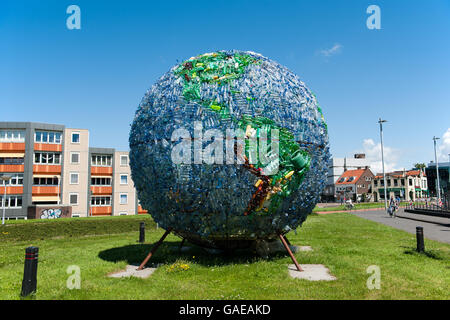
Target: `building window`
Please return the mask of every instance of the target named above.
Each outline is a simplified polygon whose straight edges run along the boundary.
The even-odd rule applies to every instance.
[[[377,187],[378,185],[378,181],[376,180],[372,181],[374,182],[374,186]]]
[[[7,175],[5,176],[10,176],[11,178],[10,180],[4,182],[0,182],[0,185],[4,185],[5,182],[7,186],[23,186],[23,173],[0,173],[0,176]]]
[[[128,199],[127,194],[120,194],[120,204],[126,204],[128,203]]]
[[[404,186],[405,186],[405,179],[401,179],[401,185]]]
[[[74,132],[72,133],[71,142],[74,143],[80,143],[80,133],[78,132]]]
[[[40,186],[58,186],[59,182],[59,178],[57,177],[33,177],[33,185]]]
[[[111,184],[111,178],[107,177],[92,177],[91,180],[91,185],[98,186],[110,186]]]
[[[35,142],[40,143],[60,144],[61,144],[61,132],[45,131],[36,131],[35,134]]]
[[[7,194],[6,199],[4,204],[4,197],[2,194],[0,197],[0,207],[3,208],[3,207],[13,209],[18,209],[22,207],[22,196],[18,195],[8,195]]]
[[[78,193],[70,193],[69,196],[69,201],[70,205],[78,205]]]
[[[91,198],[91,206],[110,206],[111,204],[111,197],[109,196],[95,196]]]
[[[19,130],[0,130],[0,142],[4,142],[11,143],[11,142],[15,143],[20,142],[18,143],[25,142],[25,131]]]
[[[0,158],[0,164],[13,165],[23,165],[24,163],[24,158],[20,157],[9,157],[5,158]]]
[[[120,184],[125,185],[129,184],[128,183],[128,175],[126,174],[121,174],[120,177]]]
[[[394,186],[398,186],[398,180],[396,179],[394,179]]]
[[[70,173],[70,184],[78,184],[79,182],[79,173]]]
[[[72,152],[71,155],[71,164],[79,164],[80,160],[79,157],[80,159],[80,153],[78,152]]]
[[[112,156],[110,155],[92,155],[91,158],[91,165],[94,166],[112,166]]]
[[[57,164],[57,165],[61,164],[61,155],[60,153],[46,152],[35,152],[34,157],[34,163],[37,164]]]
[[[127,166],[128,164],[128,156],[126,155],[121,155],[120,158],[120,165],[123,166]]]
[[[409,183],[409,186],[412,186],[412,179],[408,179]]]
[[[387,186],[390,187],[391,185],[391,181],[389,178],[387,181]]]

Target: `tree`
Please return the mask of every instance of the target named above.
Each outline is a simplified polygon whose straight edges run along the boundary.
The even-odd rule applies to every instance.
[[[415,163],[414,166],[415,169],[425,169],[426,167],[425,163]]]

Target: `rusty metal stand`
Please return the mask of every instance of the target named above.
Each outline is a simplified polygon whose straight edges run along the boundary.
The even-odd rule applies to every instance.
[[[289,247],[289,246],[286,241],[283,235],[281,234],[279,234],[279,237],[280,239],[287,251],[290,256],[296,267],[299,272],[302,272],[303,270],[298,263],[295,257]]]
[[[288,245],[291,246],[291,244],[287,237],[284,235],[283,236],[283,237]]]
[[[142,270],[148,261],[162,243],[167,236],[172,230],[172,228],[168,228],[160,239],[153,247],[150,252],[144,260],[140,265],[137,270]]]
[[[181,252],[181,251],[186,239],[184,238],[183,238],[179,246],[179,252]]]

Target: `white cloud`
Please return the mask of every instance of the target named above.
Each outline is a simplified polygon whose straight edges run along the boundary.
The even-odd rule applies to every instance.
[[[440,140],[437,141],[437,153],[439,161],[440,162],[447,162],[449,161],[450,147],[450,128],[448,128],[446,132],[443,135]]]
[[[326,57],[329,57],[340,52],[343,46],[341,44],[337,43],[333,45],[334,46],[328,49],[324,49],[320,51],[320,54]]]
[[[363,149],[361,153],[365,153],[367,159],[369,163],[371,169],[374,174],[381,173],[382,171],[381,143],[375,143],[374,140],[369,138],[370,139],[364,139],[363,144]],[[385,145],[383,146],[384,156],[385,172],[390,172],[398,170],[402,170],[404,168],[399,168],[397,163],[400,155],[400,151]]]

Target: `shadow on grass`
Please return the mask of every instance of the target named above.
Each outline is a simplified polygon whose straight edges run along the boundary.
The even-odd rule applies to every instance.
[[[439,260],[444,260],[444,258],[441,253],[434,250],[425,250],[425,252],[421,253],[420,253],[415,249],[410,248],[408,247],[402,246],[402,248],[405,248],[408,249],[404,251],[404,255],[405,254],[416,256],[424,256],[432,259]]]
[[[179,248],[181,241],[165,241],[158,249],[148,262],[146,266],[152,266],[160,264],[171,264],[179,260],[191,261],[204,266],[222,266],[234,264],[248,264],[264,260],[271,261],[288,257],[287,253],[275,253],[270,255],[268,259],[264,259],[258,256],[255,251],[248,249],[242,250],[236,250],[232,252],[211,253],[200,247],[190,243],[185,242],[184,248],[191,247],[189,251],[180,251]],[[98,255],[100,259],[111,262],[117,262],[124,261],[130,265],[138,265],[143,261],[150,251],[154,244],[136,244],[102,250]]]

